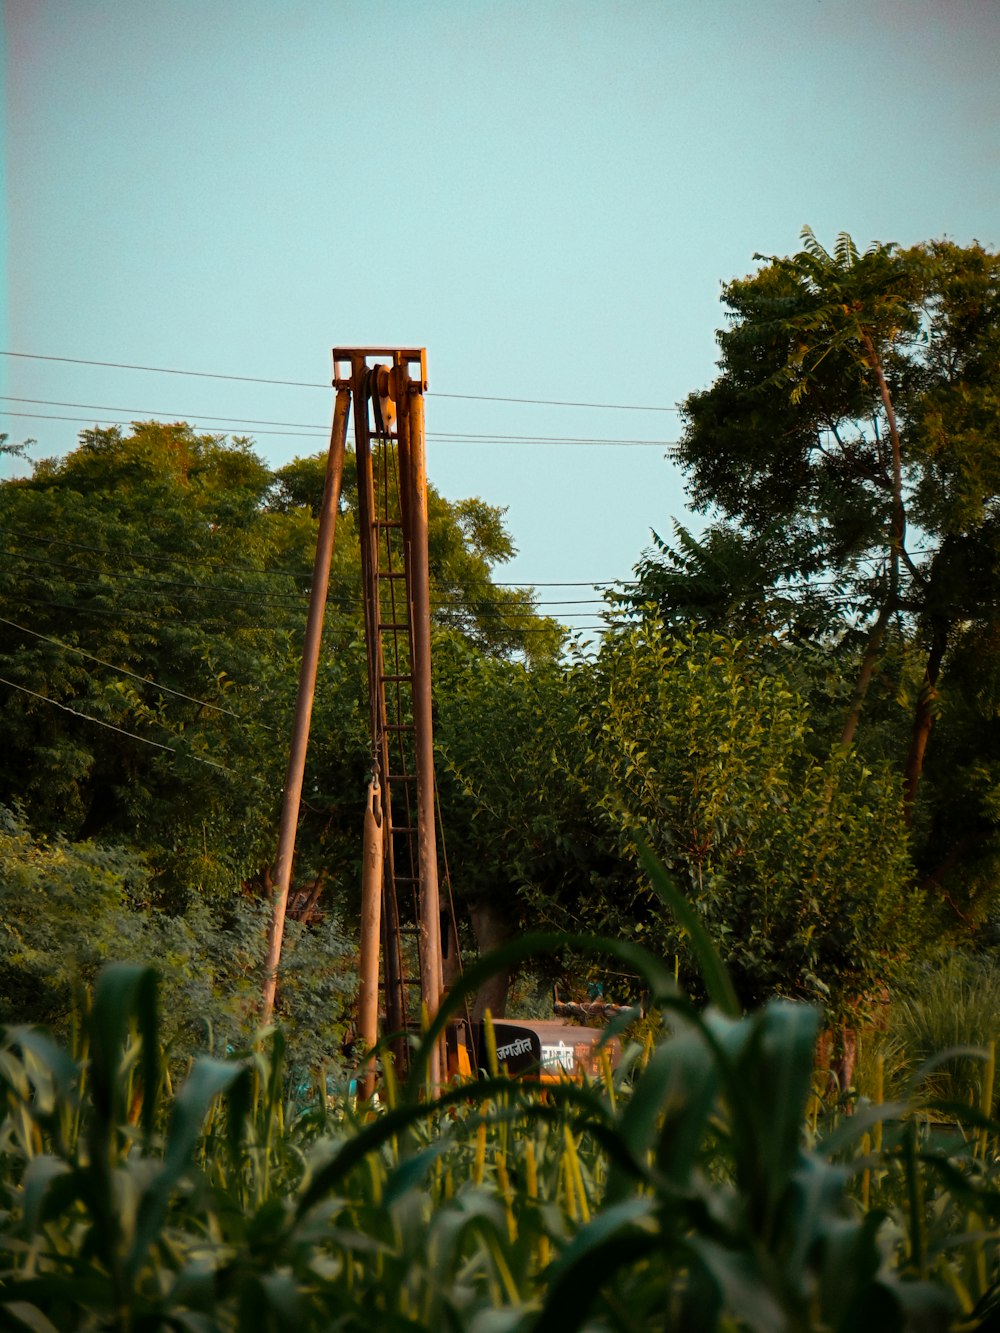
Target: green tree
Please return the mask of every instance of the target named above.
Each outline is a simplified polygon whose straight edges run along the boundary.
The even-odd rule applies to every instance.
[[[599,929],[606,921],[606,905],[618,897],[617,888],[627,869],[608,830],[595,819],[594,790],[584,778],[588,761],[588,741],[580,726],[580,697],[574,668],[562,661],[527,663],[488,658],[467,642],[450,633],[435,641],[435,737],[438,779],[451,875],[459,899],[470,911],[476,947],[484,953],[520,929]],[[478,1001],[498,1015],[504,1012],[509,975],[498,973]]]
[[[696,905],[733,974],[742,1002],[751,1006],[774,994],[812,999],[839,1009],[888,981],[920,942],[920,899],[913,893],[898,779],[865,766],[856,754],[840,750],[824,758],[816,757],[808,704],[774,658],[765,671],[753,650],[727,637],[704,633],[685,640],[668,636],[652,624],[608,639],[585,686],[592,698],[579,714],[592,744],[588,773],[595,804],[616,834],[624,857],[634,861],[633,833],[642,830]],[[647,939],[663,952],[680,956],[686,974],[694,973],[685,940],[645,890],[635,887],[606,925]]]
[[[133,428],[84,431],[79,447],[65,458],[37,463],[30,477],[0,484],[0,803],[19,804],[35,836],[130,850],[146,858],[145,905],[184,921],[206,906],[222,919],[245,894],[265,896],[281,796],[316,539],[315,486],[324,469],[321,455],[272,472],[248,441],[198,435],[184,424],[136,423]],[[348,486],[338,529],[305,788],[295,879],[312,899],[326,885],[319,913],[351,910],[360,850],[360,822],[369,749],[357,538]],[[535,615],[529,594],[492,586],[492,570],[513,551],[499,512],[475,499],[451,504],[432,492],[432,577],[443,615],[481,655],[507,654],[556,639],[556,627]],[[307,958],[312,944],[307,931],[295,948],[296,958]]]
[[[704,915],[749,1006],[775,994],[812,998],[845,1013],[856,999],[889,981],[922,942],[921,897],[913,889],[898,778],[841,749],[831,756],[814,731],[810,706],[797,687],[804,668],[796,651],[704,633],[674,637],[653,624],[608,635],[597,657],[537,667],[479,660],[458,644],[445,654],[437,736],[449,855],[456,888],[465,899],[485,900],[501,921],[494,938],[533,925],[589,930],[646,943],[662,955],[677,956],[687,984],[698,985],[686,941],[650,891],[637,856],[634,835],[640,830],[671,867],[682,889]],[[607,994],[629,995],[629,978],[608,976]],[[567,957],[555,965],[579,981],[581,968]]]
[[[34,828],[75,838],[125,838],[154,854],[156,873],[167,899],[189,891],[230,892],[267,856],[267,831],[281,778],[281,760],[271,736],[284,715],[304,600],[311,523],[263,509],[272,475],[246,442],[196,436],[186,427],[148,424],[127,435],[118,430],[84,432],[80,447],[61,461],[38,463],[30,478],[0,486],[5,551],[0,576],[0,611],[3,621],[0,799],[22,801]]]
[[[635,618],[653,608],[662,624],[682,634],[691,627],[739,635],[789,634],[798,640],[811,641],[828,629],[831,609],[826,591],[799,579],[801,557],[779,528],[752,534],[725,523],[711,524],[699,539],[683,525],[675,521],[673,544],[653,532],[653,545],[635,565],[636,585],[614,595],[615,601]]]
[[[449,502],[430,484],[428,488],[428,537],[432,619],[437,627],[454,629],[487,654],[502,657],[521,656],[534,662],[549,658],[557,651],[562,634],[554,621],[537,614],[537,595],[529,588],[505,587],[494,582],[494,571],[516,555],[516,548],[505,522],[505,511],[476,497]],[[298,458],[276,472],[270,505],[280,512],[291,512],[305,508],[318,518],[325,480],[325,457]],[[357,511],[356,456],[351,452],[345,454],[337,538],[341,542],[345,519],[355,543],[354,515]],[[387,468],[395,473],[395,460],[391,451]]]
[[[951,674],[973,640],[981,653],[992,653],[998,631],[998,505],[1000,501],[1000,258],[981,247],[934,242],[904,250],[876,244],[863,254],[843,235],[831,255],[806,231],[804,249],[791,258],[771,258],[754,274],[724,287],[729,320],[718,338],[722,354],[717,382],[685,400],[686,427],[678,451],[695,505],[720,515],[720,531],[709,542],[749,549],[771,589],[771,608],[785,596],[829,606],[823,640],[856,674],[836,740],[853,744],[862,709],[870,706],[873,683],[897,670],[896,691],[910,706],[909,724],[898,718],[897,761],[905,783],[905,817],[930,838],[919,854],[925,864],[945,864],[954,850],[940,842],[949,835],[931,808],[919,811],[920,782],[935,719],[945,726],[962,687],[961,673]],[[996,821],[985,790],[976,799],[977,847],[998,852]],[[964,757],[965,770],[976,766],[995,742],[992,706],[983,699],[980,744]],[[653,558],[645,578],[663,581],[664,560]],[[784,537],[784,558],[772,558],[775,533]],[[953,754],[954,738],[940,742]]]

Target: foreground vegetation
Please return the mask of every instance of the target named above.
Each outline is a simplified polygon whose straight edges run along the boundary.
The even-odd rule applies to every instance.
[[[74,1058],[37,1028],[8,1028],[0,1051],[3,1181],[0,1221],[0,1314],[5,1326],[41,1330],[279,1329],[626,1330],[987,1330],[1000,1315],[1000,1123],[990,1118],[992,1068],[976,1105],[931,1103],[948,1128],[930,1141],[926,1116],[901,1103],[863,1103],[852,1117],[834,1117],[819,1103],[814,1065],[818,1011],[780,1000],[742,1017],[726,969],[691,911],[650,859],[651,879],[689,929],[712,1003],[699,1013],[656,960],[632,945],[573,938],[578,951],[600,951],[640,971],[664,1024],[659,1038],[628,1047],[621,1067],[594,1085],[541,1089],[501,1077],[494,1064],[477,1080],[430,1098],[422,1073],[433,1028],[416,1048],[410,1082],[398,1088],[387,1069],[377,1110],[329,1093],[325,1079],[296,1101],[282,1079],[280,1033],[225,1061],[199,1056],[175,1093],[160,1055],[155,973],[130,964],[103,971]],[[561,942],[541,935],[509,947],[506,963]],[[465,986],[475,986],[492,961],[472,969]]]

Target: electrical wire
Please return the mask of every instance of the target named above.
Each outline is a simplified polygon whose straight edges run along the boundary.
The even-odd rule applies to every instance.
[[[64,421],[91,427],[97,429],[102,429],[93,418],[84,418],[62,414],[34,413],[1,409],[0,414],[9,417],[37,420],[51,420]],[[321,431],[300,432],[265,430],[254,430],[253,435],[278,436],[282,438],[327,438],[328,433]],[[108,427],[132,424],[131,420],[125,419],[119,421],[107,421]],[[239,434],[239,432],[219,432]]]
[[[137,552],[130,548],[120,546],[98,547],[61,538],[46,536],[25,529],[8,526],[5,531],[39,543],[65,546],[106,556],[116,551],[135,560],[172,564],[205,563],[221,569],[251,573],[262,576],[301,579],[309,575],[291,570],[267,570],[256,566],[236,564],[219,560],[213,556],[195,557]],[[638,581],[604,580],[533,581],[515,582],[492,581],[492,586],[500,588],[517,588],[568,587],[603,588],[638,586]],[[360,574],[330,574],[331,581],[360,582]]]
[[[22,692],[82,719],[111,730],[145,744],[192,760],[235,776],[234,771],[226,766],[193,754],[180,751],[174,747],[150,740],[120,727],[89,715],[10,680],[0,677],[0,684]]]
[[[566,437],[546,436],[427,432],[427,438],[441,444],[489,445],[494,444],[534,444],[606,447],[649,447],[667,450],[677,449],[675,441],[601,437]],[[0,414],[8,417],[63,421],[100,428],[93,419],[59,414],[15,411],[0,408]],[[328,438],[329,431],[318,429],[301,431],[253,430],[253,436],[276,436],[287,439]],[[105,419],[111,427],[135,424],[135,418],[125,416],[119,422]],[[163,413],[170,420],[155,424],[176,424],[180,418]],[[240,435],[242,430],[231,428],[218,433]],[[206,420],[227,421],[227,418],[202,417]],[[197,422],[198,418],[189,413],[185,420]],[[127,413],[128,409],[109,408],[109,411]]]
[[[573,612],[564,617],[545,617],[548,623],[523,625],[508,621],[501,624],[494,623],[489,626],[491,634],[499,634],[505,631],[515,639],[540,634],[551,636],[555,633],[596,632],[607,624],[602,614],[595,612]],[[87,616],[97,616],[119,620],[129,619],[147,623],[162,629],[162,617],[128,608],[111,608],[70,604],[15,594],[4,594],[7,600],[23,606],[39,607]],[[205,631],[220,629],[233,630],[232,621],[175,619],[170,622],[171,629],[180,627]],[[272,635],[284,635],[286,630],[269,625],[241,625],[236,628],[241,633],[258,633]],[[597,624],[567,623],[571,621],[595,620]],[[475,636],[478,628],[473,624],[467,631]]]
[[[20,551],[6,550],[5,555],[22,563],[84,575],[97,573],[104,579],[125,579],[144,588],[157,588],[172,596],[180,589],[180,595],[205,594],[216,604],[251,609],[259,605],[302,606],[308,597],[307,590],[296,596],[251,592],[245,597],[220,597],[219,593],[246,591],[233,587],[216,588],[208,584],[187,584],[170,580],[148,579],[127,570],[85,568],[65,562],[27,555]],[[440,596],[430,602],[434,609],[467,610],[475,614],[506,614],[531,616],[542,606],[604,605],[606,600],[602,597],[578,599],[542,599],[519,606],[513,602],[502,607],[490,606],[484,598],[452,598]],[[101,589],[106,585],[91,578],[77,578],[70,581],[73,587],[79,589]],[[358,579],[352,578],[351,583],[357,583]]]
[[[331,384],[228,374],[85,359],[0,350],[0,355],[17,358],[154,373],[242,382],[330,390]],[[455,399],[537,405],[575,407],[608,410],[675,412],[680,410],[677,405],[655,405],[621,404],[564,400],[547,400],[519,397],[436,392],[428,396]]]
[[[0,623],[7,625],[21,632],[54,645],[68,652],[74,653],[167,694],[229,716],[242,723],[243,719],[234,711],[176,690],[89,653],[80,648],[16,623],[0,616]]]
[[[432,610],[466,612],[476,618],[505,618],[513,633],[520,629],[513,617],[535,617],[543,607],[601,606],[611,611],[615,608],[607,602],[608,595],[623,601],[634,600],[633,594],[608,588],[605,595],[591,598],[563,598],[541,599],[519,607],[515,604],[491,605],[478,598],[474,599],[439,596],[431,602]],[[211,598],[214,604],[251,609],[264,604],[301,606],[307,595],[305,591],[296,597],[252,592],[247,596],[219,597],[220,592],[240,593],[241,589],[233,587],[216,588],[207,584],[186,584],[169,580],[147,579],[128,570],[96,570],[104,579],[126,579],[143,587],[159,588],[172,596],[180,589],[180,596],[203,594]],[[95,572],[64,562],[29,556],[19,551],[6,551],[7,555],[24,563],[82,574]],[[839,588],[841,580],[833,578],[813,581],[807,586],[774,587],[776,595],[795,596],[817,590]],[[566,610],[543,612],[540,618],[554,620],[599,614]],[[106,584],[87,578],[71,579],[73,588],[103,590]],[[357,583],[359,577],[343,575],[342,579]],[[847,603],[855,599],[846,595],[836,600]]]
[[[233,381],[330,390],[331,385],[318,383],[200,371],[78,358],[0,350],[0,355],[16,358],[146,372]]]
[[[327,438],[330,432],[312,423],[246,418],[230,416],[221,417],[195,412],[171,412],[160,409],[138,409],[121,406],[28,398],[0,394],[0,401],[32,404],[38,406],[56,406],[117,413],[130,421],[160,417],[171,423],[211,421],[229,423],[228,433],[235,433],[235,425],[273,426],[291,428]],[[426,433],[429,439],[458,442],[521,443],[567,443],[652,445],[666,447],[675,447],[673,441],[611,437],[560,436],[461,431],[431,431]],[[59,417],[54,419],[80,420],[84,419]],[[22,415],[7,411],[6,415]]]
[[[625,411],[680,413],[681,409],[678,405],[655,405],[623,404],[566,400],[545,400],[533,398],[491,395],[482,395],[436,392],[428,391],[428,396],[433,396],[454,399],[579,408]]]

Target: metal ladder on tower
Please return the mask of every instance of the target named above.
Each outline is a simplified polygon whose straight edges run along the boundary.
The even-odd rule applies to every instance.
[[[366,822],[365,858],[371,850],[379,865],[367,881],[378,885],[378,903],[362,902],[361,992],[358,1037],[367,1051],[377,1043],[378,990],[384,995],[385,1031],[391,1035],[398,1068],[407,1070],[407,1031],[439,1008],[444,990],[431,706],[428,522],[423,397],[427,382],[424,348],[334,348],[334,386],[337,392],[292,740],[273,875],[272,915],[261,1014],[267,1022],[273,1007],[332,551],[339,505],[348,420],[353,406],[358,490],[358,525],[362,570],[372,747],[372,778]],[[427,1066],[432,1086],[440,1086],[445,1072],[444,1042],[438,1042]]]
[[[428,988],[426,950],[406,946],[409,940],[419,945],[421,884],[418,811],[417,730],[414,718],[415,653],[412,586],[414,573],[409,466],[409,422],[405,404],[402,448],[396,403],[401,366],[353,364],[352,375],[358,486],[358,515],[365,617],[373,775],[381,800],[384,852],[382,902],[384,978],[383,987],[387,1030],[398,1035],[420,1020],[411,999],[414,985],[422,998]],[[406,1059],[400,1035],[395,1038],[396,1061]]]
[[[334,349],[335,383],[340,385],[339,356],[350,363],[358,482],[358,524],[360,536],[374,779],[380,794],[383,834],[382,947],[385,1020],[398,1066],[406,1069],[406,1031],[419,1025],[423,1011],[432,1016],[441,1002],[443,979],[431,712],[430,617],[423,395],[427,381],[424,349]],[[431,1080],[439,1082],[445,1069],[441,1051],[432,1058]]]

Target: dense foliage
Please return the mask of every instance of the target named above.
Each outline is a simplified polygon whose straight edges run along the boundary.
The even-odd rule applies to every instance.
[[[212,1031],[222,1045],[251,1022],[263,951],[262,925],[301,651],[325,459],[300,459],[274,473],[245,441],[195,435],[187,426],[147,424],[84,432],[74,453],[34,465],[30,477],[0,484],[0,807],[5,807],[0,885],[5,910],[3,967],[6,1018],[57,1021],[68,1013],[73,986],[86,983],[103,957],[169,958],[178,1025],[195,1047]],[[300,830],[293,921],[285,958],[281,1011],[298,1060],[335,1059],[348,1020],[353,970],[342,923],[354,911],[362,802],[369,755],[353,468],[349,464],[342,497]],[[544,659],[558,631],[535,613],[530,592],[495,586],[490,571],[514,551],[499,511],[476,499],[450,503],[430,490],[431,593],[441,632],[460,636],[478,658],[502,657],[518,649]]]
[[[636,611],[653,606],[674,625],[686,620],[740,636],[770,635],[814,646],[840,684],[841,706],[826,715],[828,747],[856,745],[869,762],[888,756],[901,776],[915,864],[943,925],[965,932],[982,928],[997,909],[1000,673],[1000,257],[983,248],[940,241],[907,249],[877,243],[861,254],[845,234],[829,254],[807,228],[801,253],[765,259],[755,273],[724,285],[727,325],[719,332],[719,373],[711,387],[688,395],[677,459],[686,471],[693,503],[713,521],[700,540],[679,526],[673,544],[661,538],[639,567],[640,588],[627,599]],[[814,702],[822,706],[831,695],[825,682]]]

